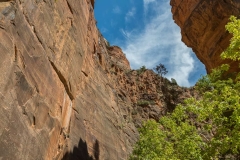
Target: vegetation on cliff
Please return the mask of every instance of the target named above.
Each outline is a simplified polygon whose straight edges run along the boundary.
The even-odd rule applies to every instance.
[[[172,113],[162,118],[158,122],[151,120],[147,121],[140,130],[140,138],[135,147],[132,155],[130,159],[152,159],[156,160],[173,159],[200,159],[239,159],[240,149],[240,87],[239,76],[236,75],[231,77],[227,74],[225,74],[229,67],[228,65],[223,65],[218,68],[213,70],[211,74],[203,77],[197,82],[197,88],[202,95],[202,99],[191,98],[187,99],[184,104],[178,105]],[[229,58],[235,60],[239,60],[240,54],[240,28],[239,30],[240,22],[235,17],[231,17],[229,22],[226,27],[229,32],[233,34],[230,45],[226,51],[222,55],[223,58]]]
[[[176,80],[169,81],[167,78],[162,77],[156,73],[152,70],[148,69],[144,66],[143,66],[136,70],[131,70],[123,73],[123,77],[121,79],[125,81],[121,87],[122,87],[121,91],[125,91],[124,94],[120,92],[118,94],[121,99],[122,100],[126,99],[127,94],[131,99],[132,105],[129,109],[131,110],[131,119],[134,123],[136,127],[142,126],[142,122],[148,119],[153,119],[157,120],[168,112],[170,112],[175,108],[177,104],[182,103],[185,98],[188,98],[193,96],[197,96],[196,92],[195,92],[193,87],[191,88],[187,88],[178,86]],[[128,88],[128,90],[125,89],[126,85]]]

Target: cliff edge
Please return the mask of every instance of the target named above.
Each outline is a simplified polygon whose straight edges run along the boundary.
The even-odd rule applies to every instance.
[[[225,25],[226,25],[229,19],[230,15],[240,16],[240,0],[171,0],[172,12],[175,23],[181,28],[182,40],[188,47],[191,47],[197,56],[202,62],[206,67],[207,72],[210,73],[212,69],[224,63],[227,63],[231,65],[230,72],[233,72],[239,70],[238,63],[228,60],[222,60],[219,55],[228,47],[231,36],[225,29]]]

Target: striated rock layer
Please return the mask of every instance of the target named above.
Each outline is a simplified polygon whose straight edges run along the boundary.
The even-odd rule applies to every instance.
[[[112,160],[127,159],[134,143],[138,137],[136,126],[140,126],[142,120],[150,118],[157,119],[168,110],[172,110],[178,102],[182,102],[183,98],[194,95],[193,90],[179,87],[161,78],[151,71],[147,70],[141,71],[131,71],[128,61],[118,46],[110,47],[96,27],[96,23],[93,12],[94,0],[22,0],[10,1],[6,0],[0,2],[0,86],[0,159],[13,160],[23,160],[98,159],[107,159]]]
[[[205,65],[208,73],[210,73],[212,69],[224,63],[227,63],[231,65],[231,71],[239,70],[238,63],[233,62],[229,60],[222,60],[219,55],[226,49],[229,44],[229,40],[232,36],[225,30],[225,26],[230,16],[231,15],[240,16],[240,0],[171,0],[172,12],[175,23],[181,28],[182,40],[188,47],[191,47],[198,57]]]

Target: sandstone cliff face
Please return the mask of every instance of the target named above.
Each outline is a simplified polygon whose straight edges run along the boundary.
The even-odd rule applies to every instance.
[[[126,159],[131,151],[133,143],[137,140],[138,134],[136,127],[140,125],[142,120],[150,118],[158,119],[167,110],[171,110],[177,103],[182,101],[183,97],[188,97],[195,94],[190,90],[171,85],[169,81],[163,80],[151,71],[138,72],[130,70],[129,62],[119,47],[108,47],[106,41],[101,35],[96,27],[93,12],[94,0],[47,0],[17,0],[12,2],[5,1],[0,3],[1,14],[0,19],[0,115],[0,159],[7,159],[11,160],[20,159],[38,160],[57,159]],[[153,101],[151,103],[139,104],[141,100]],[[166,86],[169,82],[170,87]]]
[[[214,68],[224,63],[229,63],[231,66],[231,72],[234,71],[239,70],[238,64],[228,60],[221,60],[220,55],[226,48],[229,44],[229,40],[232,36],[225,30],[225,26],[230,16],[231,15],[240,16],[240,0],[171,0],[173,18],[176,24],[181,28],[182,40],[188,47],[191,47],[198,57],[203,63],[206,67],[208,74]]]
[[[1,72],[0,88],[1,98],[0,102],[1,106],[0,111],[1,120],[0,135],[0,157],[4,159],[61,159],[64,153],[71,150],[82,141],[86,143],[89,154],[94,157],[94,152],[100,149],[94,149],[94,145],[101,149],[95,157],[99,156],[100,159],[125,159],[130,150],[126,141],[133,138],[118,130],[114,125],[121,117],[120,113],[114,110],[120,110],[114,98],[108,99],[115,96],[111,88],[106,84],[109,82],[104,66],[106,60],[106,48],[96,27],[93,15],[93,1],[84,0],[84,1],[73,0],[63,1],[44,1],[18,0],[7,4],[7,8],[3,7],[1,15],[0,30],[1,38],[0,42],[1,58],[0,68]],[[135,127],[130,132],[136,132]]]

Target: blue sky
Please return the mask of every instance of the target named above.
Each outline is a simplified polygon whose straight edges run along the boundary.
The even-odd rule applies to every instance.
[[[123,51],[126,55],[130,63],[132,69],[137,69],[144,65],[148,68],[151,69],[160,63],[164,64],[169,73],[164,76],[169,79],[173,78],[177,80],[178,84],[182,86],[193,86],[200,77],[202,75],[206,75],[205,67],[196,57],[190,48],[186,47],[184,43],[181,40],[180,28],[176,25],[172,19],[171,9],[169,0],[95,0],[95,17],[97,21],[97,26],[105,38],[109,41],[111,45],[116,45],[122,48]]]

